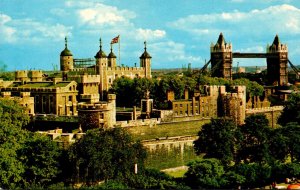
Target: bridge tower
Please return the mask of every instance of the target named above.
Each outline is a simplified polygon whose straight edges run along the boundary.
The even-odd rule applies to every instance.
[[[268,81],[267,81],[269,85],[277,85],[282,86],[287,84],[288,82],[288,69],[287,71],[288,65],[288,48],[286,44],[281,44],[281,43],[277,34],[274,39],[273,43],[271,46],[267,45],[267,77]]]
[[[231,80],[232,78],[232,46],[231,44],[227,44],[224,38],[222,33],[220,33],[217,43],[215,44],[212,43],[210,48],[211,52],[211,76],[214,77],[219,77]]]

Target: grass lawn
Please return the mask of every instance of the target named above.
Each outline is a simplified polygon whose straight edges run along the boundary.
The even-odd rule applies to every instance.
[[[171,176],[177,178],[182,178],[184,175],[188,170],[189,169],[185,166],[181,166],[181,167],[172,168],[170,169],[162,170],[162,171]]]

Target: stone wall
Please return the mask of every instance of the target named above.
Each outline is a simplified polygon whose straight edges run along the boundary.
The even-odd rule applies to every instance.
[[[250,109],[246,109],[246,116],[248,116],[254,114],[265,114],[267,118],[269,121],[269,125],[273,128],[275,128],[277,124],[277,121],[282,112],[284,108],[283,106],[275,106],[271,107],[259,108]]]

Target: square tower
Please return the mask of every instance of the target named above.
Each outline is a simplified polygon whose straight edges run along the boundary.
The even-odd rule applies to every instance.
[[[278,35],[276,35],[274,39],[273,43],[271,46],[267,45],[267,77],[268,81],[267,81],[269,85],[277,85],[282,86],[287,84],[288,82],[288,64],[287,66],[288,60],[288,49],[287,45],[283,44],[281,44]]]
[[[232,78],[232,48],[231,44],[227,44],[224,38],[222,33],[220,33],[218,40],[216,44],[211,43],[211,76],[214,77],[218,77],[227,79],[231,80]]]

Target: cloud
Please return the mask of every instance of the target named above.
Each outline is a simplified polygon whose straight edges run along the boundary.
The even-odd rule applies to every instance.
[[[136,31],[136,35],[135,35],[137,40],[152,40],[164,38],[166,36],[166,32],[163,30],[156,30],[146,29],[138,28]]]
[[[257,36],[263,35],[267,32],[275,34],[278,33],[289,34],[293,34],[295,35],[300,33],[300,11],[297,7],[286,4],[267,7],[269,8],[261,9],[262,10],[255,9],[248,12],[241,12],[236,10],[232,12],[216,13],[208,14],[190,15],[186,17],[177,20],[169,24],[171,27],[191,33],[194,35],[212,34],[210,31],[219,31],[229,30],[232,35],[240,35],[244,36],[249,34]]]
[[[77,12],[77,14],[81,23],[84,24],[95,26],[96,25],[105,25],[103,24],[111,25],[115,25],[119,23],[129,23],[129,20],[135,18],[136,16],[134,12],[126,10],[120,10],[115,7],[106,5],[100,3],[96,3],[92,6],[88,7],[79,9]],[[88,3],[87,6],[89,5]]]
[[[164,42],[159,42],[148,45],[150,50],[151,50],[151,55],[153,55],[157,61],[158,62],[153,62],[155,68],[156,67],[172,67],[172,65],[161,65],[162,64],[166,61],[171,62],[178,63],[178,61],[183,63],[184,64],[191,62],[192,63],[203,61],[202,60],[200,56],[194,56],[187,53],[186,53],[185,49],[185,45],[181,43],[177,43],[173,41],[166,41]],[[174,66],[178,67],[178,65],[173,65],[174,68]],[[164,55],[163,56],[163,57],[160,56]],[[158,63],[160,64],[159,66]]]
[[[68,15],[69,15],[67,11],[65,9],[57,8],[53,8],[55,9],[51,9],[50,12],[52,14],[57,16],[64,17]]]
[[[19,19],[13,19],[9,16],[4,14],[0,14],[0,33],[2,37],[0,43],[24,43],[28,42],[33,43],[37,43],[45,40],[48,41],[58,41],[62,39],[66,35],[70,36],[71,34],[72,27],[68,27],[58,23],[52,24],[39,22],[29,18]]]
[[[14,35],[16,32],[16,30],[12,27],[5,25],[8,23],[12,20],[8,15],[2,14],[0,12],[0,34],[1,38],[0,39],[0,43],[6,43],[4,42],[12,43],[16,41]]]
[[[260,46],[255,46],[251,47],[245,48],[234,50],[235,52],[248,53],[262,53],[266,51],[266,47]]]

